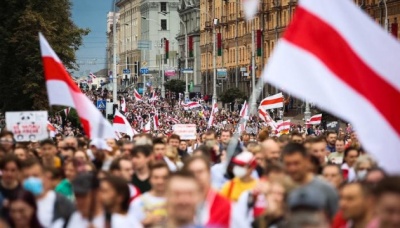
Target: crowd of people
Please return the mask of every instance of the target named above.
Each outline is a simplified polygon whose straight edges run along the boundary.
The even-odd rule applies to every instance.
[[[235,151],[227,151],[228,144],[233,141],[232,130],[209,130],[199,133],[196,140],[181,140],[179,135],[159,133],[148,134],[140,133],[131,138],[126,135],[119,139],[88,139],[80,134],[73,136],[56,135],[52,138],[38,142],[16,143],[11,132],[3,130],[0,135],[0,164],[1,178],[0,187],[1,227],[33,228],[46,227],[159,227],[175,228],[198,227],[332,227],[336,228],[355,227],[376,227],[393,228],[400,227],[400,176],[389,176],[361,146],[355,132],[344,133],[328,132],[320,136],[311,135],[294,130],[290,134],[271,137],[268,129],[263,129],[254,136],[244,132],[238,141],[234,141]]]

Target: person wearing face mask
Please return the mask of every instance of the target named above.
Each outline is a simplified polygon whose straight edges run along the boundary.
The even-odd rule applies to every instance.
[[[370,156],[366,155],[360,155],[362,156],[358,157],[354,165],[354,169],[356,177],[354,178],[358,181],[362,181],[366,178],[368,171],[376,167],[376,163]]]
[[[243,192],[254,188],[258,180],[252,177],[252,173],[255,168],[257,164],[255,157],[251,152],[247,151],[243,151],[236,156],[232,160],[233,165],[233,170],[234,178],[226,183],[222,188],[220,193],[224,196],[231,200],[236,202],[241,194]]]
[[[44,167],[42,165],[37,159],[32,158],[26,160],[22,165],[22,187],[26,190],[30,192],[34,195],[36,199],[37,209],[37,216],[41,225],[42,223],[43,227],[51,227],[54,222],[60,218],[68,219],[75,209],[73,203],[65,197],[57,193],[51,189],[51,182],[50,178],[45,175]]]

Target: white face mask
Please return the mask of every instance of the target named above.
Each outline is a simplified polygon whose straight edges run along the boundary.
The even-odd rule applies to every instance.
[[[367,174],[367,170],[360,170],[362,171],[358,171],[357,174],[357,179],[360,180],[364,180]]]
[[[244,177],[247,173],[247,168],[235,165],[233,168],[233,173],[235,177],[240,178]]]

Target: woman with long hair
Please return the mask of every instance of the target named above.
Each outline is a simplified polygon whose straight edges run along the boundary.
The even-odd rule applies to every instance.
[[[9,200],[9,211],[10,223],[11,227],[18,228],[41,228],[43,227],[40,223],[37,217],[37,207],[35,198],[33,194],[25,190],[18,190]]]

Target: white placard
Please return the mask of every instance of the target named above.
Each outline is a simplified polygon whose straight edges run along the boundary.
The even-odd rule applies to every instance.
[[[13,132],[15,140],[18,142],[25,142],[29,141],[42,140],[48,138],[49,136],[47,128],[48,115],[47,111],[22,111],[20,112],[6,112],[6,126],[9,131]]]
[[[173,129],[174,133],[180,136],[181,140],[187,140],[196,139],[197,129],[195,124],[175,124],[173,127]]]

